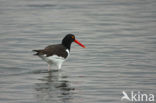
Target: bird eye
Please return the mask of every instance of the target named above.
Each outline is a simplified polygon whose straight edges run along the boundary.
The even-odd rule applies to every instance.
[[[72,36],[73,39],[76,37]]]

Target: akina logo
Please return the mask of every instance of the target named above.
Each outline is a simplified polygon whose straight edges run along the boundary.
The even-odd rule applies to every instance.
[[[142,93],[139,91],[131,91],[129,96],[125,91],[122,91],[123,96],[121,97],[121,101],[127,101],[140,102],[144,102],[151,103],[149,102],[153,103],[151,102],[155,101],[154,94],[150,94]]]

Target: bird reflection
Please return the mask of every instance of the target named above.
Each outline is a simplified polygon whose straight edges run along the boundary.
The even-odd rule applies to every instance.
[[[37,98],[38,102],[42,103],[47,102],[45,103],[51,102],[49,103],[55,102],[55,103],[59,101],[60,102],[66,103],[70,103],[72,100],[72,95],[74,90],[75,89],[70,86],[70,82],[68,81],[67,80],[67,76],[62,76],[60,71],[49,71],[48,74],[48,76],[45,76],[39,80],[41,81],[40,83],[36,83],[35,89],[37,93],[35,94],[37,94]]]

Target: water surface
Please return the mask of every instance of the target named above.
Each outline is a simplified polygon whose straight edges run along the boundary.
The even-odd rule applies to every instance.
[[[140,91],[149,94],[149,93],[156,94],[156,54],[156,8],[156,0],[81,0],[77,1],[71,0],[6,0],[0,0],[0,102],[3,103],[121,103],[122,91],[129,93],[132,91]],[[40,58],[33,56],[32,50],[43,48],[48,45],[60,43],[62,38],[69,33],[74,33],[77,39],[84,44],[88,48],[84,49],[73,42],[70,56],[64,64],[61,71],[54,71],[48,72],[48,67],[46,63],[40,60]]]

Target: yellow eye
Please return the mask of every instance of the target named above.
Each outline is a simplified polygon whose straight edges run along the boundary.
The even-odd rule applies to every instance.
[[[72,36],[73,39],[76,37]]]

